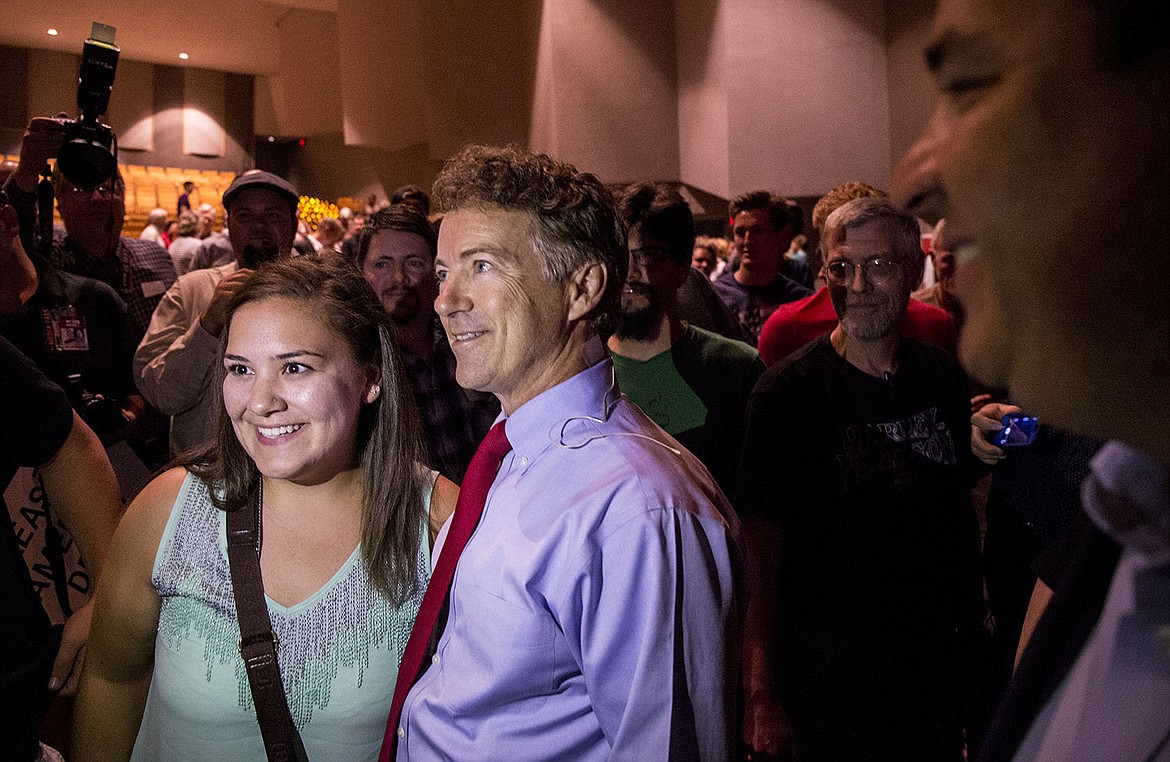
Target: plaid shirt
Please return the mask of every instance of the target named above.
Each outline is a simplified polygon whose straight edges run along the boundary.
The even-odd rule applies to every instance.
[[[50,256],[51,264],[57,269],[102,281],[113,287],[126,303],[131,324],[138,340],[143,336],[156,306],[177,277],[172,260],[166,250],[155,243],[135,238],[121,238],[115,257],[110,259],[92,257],[71,242],[60,228],[55,227]],[[9,179],[4,188],[18,215],[22,241],[30,256],[37,252],[36,194],[23,191]]]
[[[126,303],[131,322],[140,339],[144,334],[154,310],[165,293],[176,280],[173,263],[166,250],[155,243],[141,239],[121,237],[115,258],[108,259],[93,257],[72,243],[67,237],[55,237],[52,249],[52,264],[59,269],[103,281],[113,287]]]
[[[467,467],[476,449],[500,411],[499,401],[491,394],[462,389],[455,380],[456,361],[437,315],[434,319],[433,353],[430,362],[411,354],[400,346],[407,371],[412,384],[429,450],[430,466],[457,483],[461,483]]]

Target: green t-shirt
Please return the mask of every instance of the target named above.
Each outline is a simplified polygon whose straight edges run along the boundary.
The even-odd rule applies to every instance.
[[[681,433],[703,425],[707,419],[708,410],[705,404],[680,375],[674,361],[672,348],[661,353],[646,361],[639,361],[617,355],[613,357],[622,391],[659,425],[669,433],[676,436]]]
[[[689,326],[671,348],[644,362],[611,353],[621,390],[650,417],[704,463],[724,492],[730,494],[742,446],[745,413],[748,396],[764,368],[757,351],[748,345],[693,326]]]

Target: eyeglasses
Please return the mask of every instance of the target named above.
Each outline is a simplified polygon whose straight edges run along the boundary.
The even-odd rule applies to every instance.
[[[104,200],[109,200],[120,194],[119,191],[108,185],[102,185],[95,188],[87,189],[80,188],[69,183],[65,183],[62,188],[62,194],[67,195],[72,198],[85,199],[91,199],[96,192],[98,198]]]
[[[630,254],[635,261],[648,264],[665,261],[671,259],[671,254],[667,249],[657,246],[645,246],[630,250]]]
[[[826,280],[835,285],[847,285],[854,280],[856,269],[860,266],[866,280],[873,285],[884,285],[896,277],[901,267],[901,261],[880,257],[873,257],[859,265],[847,260],[841,259],[831,261],[825,264]]]

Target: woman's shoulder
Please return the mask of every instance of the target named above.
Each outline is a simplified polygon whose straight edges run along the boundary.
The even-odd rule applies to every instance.
[[[183,488],[188,472],[182,468],[172,468],[161,473],[149,482],[132,501],[119,523],[111,549],[111,556],[117,564],[149,579],[156,554],[176,502]]]
[[[156,540],[160,537],[187,479],[190,474],[185,468],[178,467],[168,469],[160,473],[143,488],[130,504],[121,524],[128,524],[136,530],[154,535]]]
[[[173,467],[162,471],[146,484],[134,499],[131,505],[142,504],[145,511],[147,506],[154,506],[165,504],[169,507],[177,497],[190,473],[185,467]]]

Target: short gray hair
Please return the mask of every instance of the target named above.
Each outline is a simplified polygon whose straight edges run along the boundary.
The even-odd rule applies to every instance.
[[[889,200],[882,197],[864,197],[851,200],[834,209],[825,220],[821,242],[822,254],[827,259],[830,243],[837,231],[856,228],[875,220],[884,220],[889,222],[893,232],[891,248],[900,257],[911,261],[921,268],[924,254],[921,247],[919,225],[914,217],[902,211]]]

